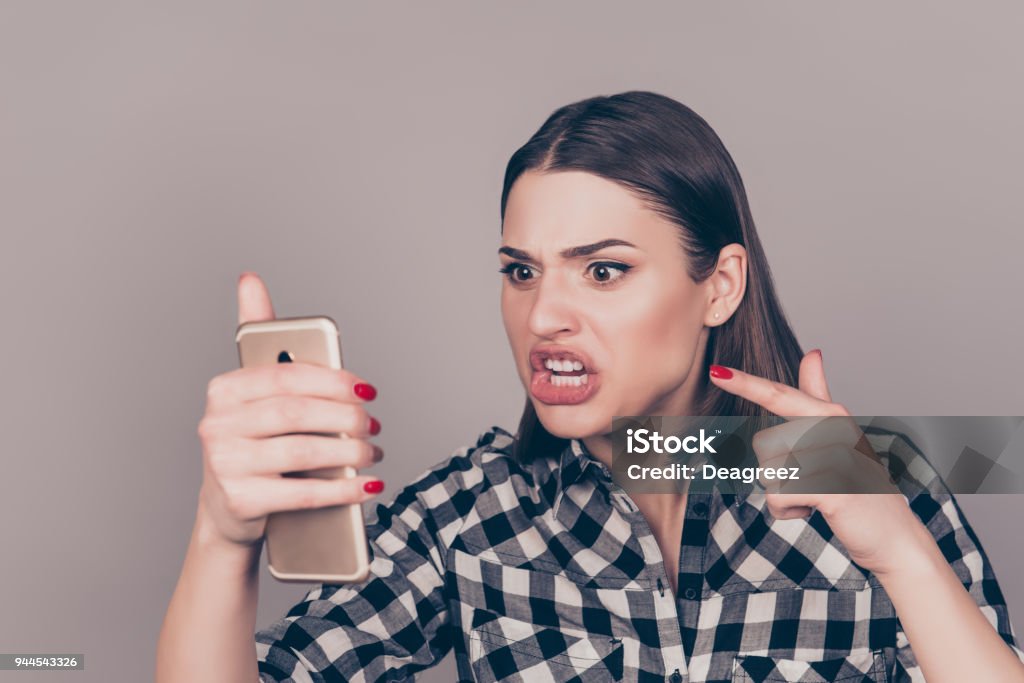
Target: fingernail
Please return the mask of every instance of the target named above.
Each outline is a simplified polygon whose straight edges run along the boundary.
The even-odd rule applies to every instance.
[[[255,274],[254,272],[250,271],[245,271],[240,274],[239,278],[239,282],[245,278],[246,276],[250,276]]]
[[[379,421],[375,418],[371,416],[370,419],[370,424],[369,431],[371,435],[376,435],[380,432],[381,428]]]
[[[363,488],[365,492],[372,494],[377,494],[383,491],[384,487],[384,482],[380,480],[371,480],[364,483]]]
[[[373,449],[373,461],[376,463],[381,461],[383,457],[383,452],[381,448],[374,446]]]
[[[816,349],[817,354],[818,354],[820,359],[822,359],[822,353],[821,349]]]
[[[720,379],[729,379],[733,377],[733,373],[728,368],[718,365],[710,365],[710,376]]]
[[[368,401],[372,400],[376,397],[377,393],[376,389],[371,385],[367,383],[358,383],[354,385],[353,390],[356,396],[364,400]]]

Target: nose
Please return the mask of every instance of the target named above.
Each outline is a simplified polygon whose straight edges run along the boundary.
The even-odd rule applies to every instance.
[[[578,313],[575,309],[571,292],[563,274],[554,271],[543,276],[540,283],[533,290],[534,296],[528,320],[528,326],[531,333],[538,337],[554,337],[560,334],[578,331]]]

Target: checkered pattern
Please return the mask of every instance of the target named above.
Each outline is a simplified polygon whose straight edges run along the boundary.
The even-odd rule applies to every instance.
[[[578,440],[563,451],[524,466],[511,458],[512,435],[496,427],[401,491],[390,505],[379,505],[368,529],[372,554],[371,577],[361,584],[317,585],[282,619],[255,634],[261,681],[405,681],[454,650],[460,680],[529,682],[682,681],[924,681],[892,605],[875,577],[852,563],[818,512],[805,520],[772,520],[759,493],[692,491],[688,497],[676,595],[672,593],[659,548],[641,512]],[[1002,595],[986,556],[950,493],[924,490],[907,497],[960,578],[1007,644],[1020,656]],[[866,433],[876,451],[888,459],[920,457],[901,435],[870,428]]]

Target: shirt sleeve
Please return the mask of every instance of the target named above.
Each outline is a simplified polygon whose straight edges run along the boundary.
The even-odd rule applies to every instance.
[[[1024,662],[1024,653],[1019,646],[1010,620],[1006,603],[990,562],[977,536],[964,516],[952,493],[940,482],[932,481],[928,489],[918,490],[909,500],[910,506],[932,534],[943,554],[968,592],[974,599],[982,612],[1008,646]],[[901,625],[897,622],[896,662],[893,678],[894,683],[925,683],[925,679]],[[909,446],[902,436],[893,443],[895,454],[909,459],[920,454],[915,447]],[[899,451],[912,448],[916,453],[904,454]]]
[[[377,504],[375,518],[366,525],[371,557],[369,578],[360,584],[322,584],[315,587],[281,619],[255,634],[260,683],[278,682],[315,683],[330,681],[403,681],[411,678],[413,673],[437,664],[451,649],[450,620],[444,592],[444,551],[438,520],[456,520],[460,501],[465,502],[464,473],[472,467],[462,451],[431,470],[401,491],[390,505]]]

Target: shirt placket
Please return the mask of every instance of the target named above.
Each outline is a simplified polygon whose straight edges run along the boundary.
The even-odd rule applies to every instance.
[[[683,641],[682,618],[677,601],[672,593],[664,561],[652,531],[644,516],[630,497],[610,476],[602,465],[602,477],[609,491],[609,500],[623,516],[629,520],[645,558],[645,571],[648,584],[656,587],[652,596],[659,638],[658,649],[661,658],[659,662],[640,661],[640,667],[648,671],[661,669],[668,683],[682,683],[687,680],[686,652]],[[696,602],[699,608],[699,598]]]

